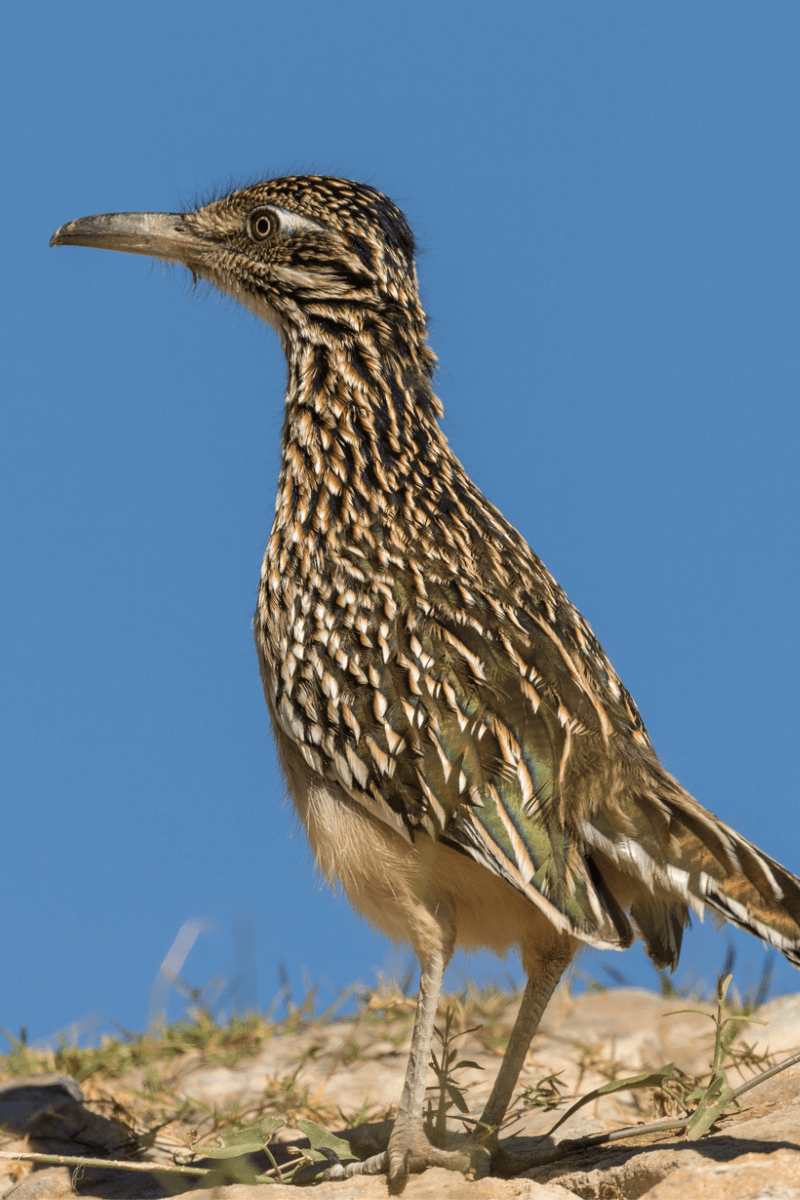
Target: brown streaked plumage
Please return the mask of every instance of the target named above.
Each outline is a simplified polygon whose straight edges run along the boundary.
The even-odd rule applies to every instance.
[[[405,1086],[388,1153],[354,1169],[387,1171],[396,1190],[409,1172],[434,1164],[464,1168],[468,1154],[431,1148],[423,1132],[422,1111],[435,1012],[444,969],[455,944],[519,950],[529,979],[517,1023],[483,1120],[495,1126],[502,1120],[533,1032],[556,984],[579,944],[623,949],[640,936],[656,966],[675,966],[690,909],[711,911],[760,937],[800,965],[800,881],[700,806],[660,765],[635,706],[587,624],[527,544],[471,482],[440,431],[441,406],[431,387],[435,363],[417,290],[413,238],[399,209],[371,187],[329,177],[273,179],[180,214],[114,214],[75,221],[58,229],[52,243],[100,246],[177,261],[237,299],[276,328],[287,356],[288,378],[276,515],[262,570],[255,629],[265,693],[289,790],[323,873],[340,881],[353,906],[391,937],[410,939],[422,965],[420,996]]]

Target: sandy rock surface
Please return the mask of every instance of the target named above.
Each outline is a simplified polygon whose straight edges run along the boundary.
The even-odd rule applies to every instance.
[[[158,1166],[177,1163],[211,1166],[192,1145],[218,1145],[219,1117],[237,1105],[247,1124],[280,1114],[287,1122],[270,1143],[279,1162],[291,1156],[290,1146],[305,1144],[294,1122],[308,1115],[349,1140],[359,1158],[382,1149],[390,1128],[389,1109],[399,1096],[410,1034],[411,1005],[403,1000],[378,1013],[351,1020],[271,1030],[251,1055],[212,1055],[190,1048],[158,1063],[158,1087],[173,1103],[165,1121],[154,1105],[152,1064],[106,1080],[93,1075],[81,1083],[52,1071],[23,1078],[0,1077],[0,1149],[7,1154],[30,1150],[43,1153],[132,1160],[146,1169],[144,1173],[99,1166],[36,1165],[0,1159],[0,1198],[47,1200],[77,1194],[104,1200],[143,1200],[175,1194],[221,1200],[268,1196],[276,1200],[300,1194],[295,1186],[231,1183],[209,1188],[209,1179],[158,1175]],[[750,1090],[699,1142],[664,1132],[584,1150],[545,1164],[533,1161],[539,1141],[573,1100],[604,1083],[673,1061],[691,1077],[707,1072],[713,1024],[700,1013],[666,1016],[677,1008],[705,1006],[634,990],[587,993],[575,999],[564,989],[554,998],[529,1055],[502,1145],[515,1164],[513,1177],[465,1178],[437,1169],[409,1180],[404,1196],[473,1200],[595,1198],[713,1198],[717,1200],[800,1200],[800,1065]],[[767,1065],[759,1056],[786,1057],[800,1047],[800,996],[783,996],[762,1007],[757,1016],[769,1026],[747,1025],[737,1043],[741,1068],[728,1070],[733,1087]],[[485,1071],[463,1070],[458,1074],[472,1113],[478,1116],[490,1088],[515,1011],[515,1000],[497,998],[479,1030],[458,1043],[460,1056],[485,1064]],[[659,1119],[671,1102],[662,1093],[622,1091],[591,1102],[554,1134],[555,1142]],[[313,1184],[310,1193],[322,1200],[388,1196],[384,1178],[363,1176],[344,1181]],[[270,1166],[264,1155],[255,1168],[262,1172]],[[478,1023],[468,1011],[463,1027]]]

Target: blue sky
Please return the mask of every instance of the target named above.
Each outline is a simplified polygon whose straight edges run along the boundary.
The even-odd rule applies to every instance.
[[[74,1022],[144,1028],[157,968],[187,919],[202,929],[183,970],[194,986],[244,973],[239,997],[266,1007],[278,990],[282,963],[297,997],[306,973],[325,993],[409,964],[318,883],[282,797],[249,628],[260,561],[272,519],[285,368],[275,335],[226,301],[192,293],[183,274],[133,257],[47,246],[59,223],[98,211],[172,208],[229,180],[310,169],[368,180],[400,203],[415,230],[449,439],[479,485],[522,531],[590,621],[638,704],[664,762],[702,802],[787,865],[800,872],[797,748],[798,440],[800,9],[790,0],[754,3],[529,0],[525,3],[169,3],[52,5],[32,2],[5,12],[3,167],[5,388],[2,447],[2,837],[4,941],[0,1026],[41,1039]],[[677,980],[713,980],[726,955],[726,936],[708,922],[689,938]],[[640,954],[585,956],[579,968],[602,979],[607,966],[648,987],[656,977]],[[737,936],[736,983],[751,987],[764,961],[760,944]],[[458,961],[449,980],[519,977],[515,963]],[[776,987],[797,988],[797,974],[779,960]],[[184,1002],[173,992],[167,1012],[179,1016]]]

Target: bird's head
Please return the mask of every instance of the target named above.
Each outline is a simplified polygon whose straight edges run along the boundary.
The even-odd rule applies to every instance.
[[[180,264],[242,303],[277,329],[287,349],[291,342],[313,340],[331,345],[369,328],[421,345],[426,335],[425,315],[419,300],[414,259],[414,241],[402,212],[388,199],[370,186],[333,177],[298,176],[265,181],[233,192],[210,203],[179,213],[125,212],[86,217],[61,226],[52,237],[51,245],[84,245],[145,255]]]

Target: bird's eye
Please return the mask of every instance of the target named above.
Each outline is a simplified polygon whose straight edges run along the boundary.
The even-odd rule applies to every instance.
[[[249,220],[249,233],[254,241],[263,241],[270,236],[276,233],[278,229],[278,218],[272,209],[261,209],[252,213]]]

